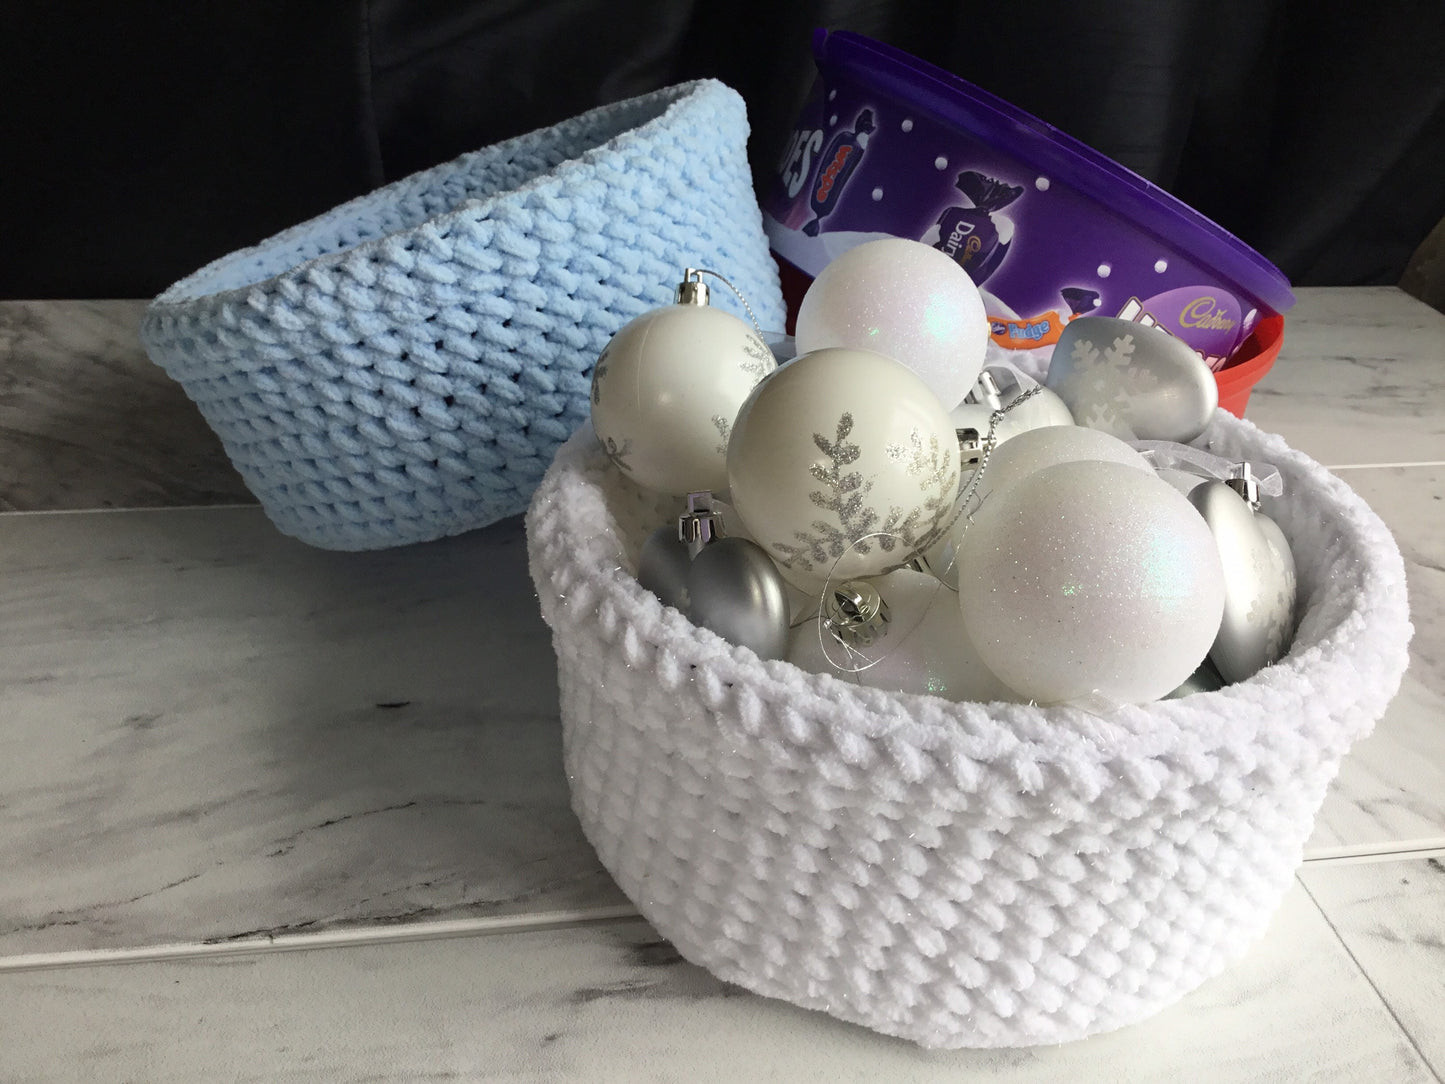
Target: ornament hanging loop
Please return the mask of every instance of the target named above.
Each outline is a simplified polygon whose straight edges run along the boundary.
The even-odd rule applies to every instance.
[[[864,579],[846,581],[826,591],[821,623],[843,644],[850,647],[870,646],[887,633],[891,615],[889,607],[873,585]]]
[[[966,464],[975,463],[974,473],[957,500],[952,514],[937,534],[951,530],[968,507],[978,489],[993,453],[998,445],[997,430],[1006,414],[1038,393],[1038,385],[1028,389],[1008,404],[994,409],[990,415],[988,432],[981,439],[975,430],[959,430],[961,456]]]
[[[706,306],[710,304],[710,290],[707,284],[702,281],[697,270],[692,268],[685,268],[683,281],[676,287],[674,300],[676,304]]]
[[[722,517],[714,506],[714,497],[711,491],[699,491],[687,494],[687,508],[679,517],[677,523],[677,537],[687,548],[689,557],[695,558],[699,552],[718,539],[725,537]]]
[[[710,294],[708,286],[700,280],[702,275],[709,275],[720,281],[736,296],[746,312],[759,337],[763,338],[763,331],[747,299],[731,281],[718,272],[703,268],[685,268],[684,273],[684,281],[677,288],[676,297],[677,303],[690,304],[708,304]],[[700,293],[700,300],[693,300]]]
[[[986,434],[973,427],[956,429],[962,467],[974,472],[955,499],[951,511],[930,535],[919,559],[926,570],[940,580],[952,592],[958,588],[948,580],[957,560],[956,543],[971,524],[974,502],[992,457],[999,444],[998,429],[1005,416],[1012,410],[1041,391],[1041,386],[1035,384],[1011,401],[991,410]],[[953,549],[942,566],[935,566],[926,553],[942,539],[953,534],[960,520],[964,521],[955,538]],[[934,560],[942,559],[936,554],[932,554]],[[989,385],[982,385],[985,391],[989,390]]]
[[[1259,480],[1253,475],[1249,462],[1240,462],[1231,471],[1231,477],[1225,480],[1225,484],[1242,498],[1252,511],[1259,511],[1261,505]]]

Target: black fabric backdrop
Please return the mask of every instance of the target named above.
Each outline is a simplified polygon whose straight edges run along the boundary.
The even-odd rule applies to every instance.
[[[772,166],[813,75],[808,36],[816,25],[861,31],[951,69],[1082,139],[1179,195],[1263,251],[1299,285],[1392,283],[1445,208],[1445,2],[1434,0],[1104,0],[1100,2],[783,0],[334,0],[82,5],[29,0],[0,13],[0,297],[148,296],[207,261],[414,170],[607,102],[701,75],[717,76],[745,94],[753,124],[752,161],[759,177]]]

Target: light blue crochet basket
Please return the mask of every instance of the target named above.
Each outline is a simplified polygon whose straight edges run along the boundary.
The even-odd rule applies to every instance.
[[[403,179],[211,264],[161,293],[146,312],[141,335],[150,356],[185,387],[278,529],[318,547],[348,550],[380,548],[456,534],[524,510],[556,449],[587,416],[591,365],[612,334],[633,316],[668,301],[684,266],[714,268],[739,285],[765,327],[782,327],[784,309],[745,158],[748,125],[742,98],[718,81],[700,81],[607,106]],[[733,299],[716,290],[716,304],[732,307]]]

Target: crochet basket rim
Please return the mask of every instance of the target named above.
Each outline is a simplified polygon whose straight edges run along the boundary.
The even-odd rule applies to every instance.
[[[1384,551],[1367,544],[1365,526],[1352,531],[1351,549],[1357,558],[1347,586],[1337,578],[1315,585],[1306,599],[1302,577],[1301,613],[1321,592],[1350,589],[1351,606],[1330,628],[1312,629],[1302,620],[1287,656],[1254,677],[1216,691],[1138,705],[1119,705],[1106,718],[1077,707],[1006,703],[951,702],[932,695],[893,692],[855,685],[825,674],[810,674],[783,660],[760,660],[755,653],[699,627],[640,587],[627,565],[617,526],[598,487],[581,482],[581,492],[595,504],[570,509],[569,523],[596,523],[589,545],[578,548],[574,568],[594,573],[601,606],[612,609],[618,628],[658,621],[680,664],[694,666],[768,703],[789,697],[785,683],[803,675],[813,706],[833,704],[864,709],[871,728],[858,736],[873,740],[886,736],[928,750],[980,731],[1012,731],[1014,749],[1042,761],[1065,757],[1091,760],[1144,759],[1185,746],[1205,753],[1217,746],[1247,742],[1264,727],[1278,723],[1285,708],[1311,696],[1312,674],[1339,664],[1368,638],[1403,653],[1412,634],[1404,591],[1403,560],[1389,531],[1360,497],[1316,462],[1250,422],[1220,413],[1201,441],[1214,437],[1248,445],[1286,472],[1325,475],[1334,483],[1314,495],[1366,525],[1389,544]],[[527,513],[528,549],[537,547],[543,507],[562,478],[577,475],[577,457],[591,457],[597,438],[585,423],[559,451]],[[1370,621],[1364,601],[1371,588],[1393,581],[1402,585],[1396,604]],[[1228,705],[1217,728],[1207,735],[1187,723],[1199,704]],[[533,573],[546,620],[556,631],[551,585],[539,579],[534,554]],[[1359,705],[1386,704],[1396,689],[1360,689]],[[776,719],[769,736],[789,744],[786,728]],[[1254,698],[1268,673],[1270,700],[1262,705]]]
[[[206,283],[223,275],[228,269],[274,251],[283,250],[322,227],[349,220],[373,203],[385,202],[395,187],[452,173],[482,159],[500,158],[536,137],[536,132],[523,133],[394,180],[278,232],[257,243],[223,255],[173,283],[148,303],[148,314],[179,308],[192,309],[201,302],[217,305],[240,300],[255,289],[376,250],[391,241],[428,225],[441,229],[467,216],[484,218],[496,205],[517,201],[541,189],[559,184],[570,172],[591,166],[618,149],[646,139],[659,130],[676,124],[680,114],[713,97],[720,96],[741,100],[736,91],[716,79],[706,78],[668,86],[646,94],[601,105],[544,129],[558,140],[587,127],[609,112],[625,108],[640,110],[667,103],[640,124],[631,125],[580,153],[536,174],[523,183],[480,198],[465,198],[451,208],[381,235],[338,246],[316,256],[288,263],[281,271],[251,279],[240,285],[214,290],[204,289]]]

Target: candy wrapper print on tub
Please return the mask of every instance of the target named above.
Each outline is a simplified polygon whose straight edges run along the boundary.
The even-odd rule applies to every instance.
[[[1010,349],[1049,347],[1079,315],[1107,315],[1157,325],[1188,343],[1214,369],[1223,368],[1262,317],[1285,312],[1295,300],[1282,273],[1250,247],[1166,192],[1069,136],[957,77],[879,42],[851,33],[818,31],[813,39],[819,78],[761,198],[772,248],[784,263],[785,287],[792,302],[831,260],[861,243],[885,236],[922,240],[958,261],[984,293],[994,342]]]

